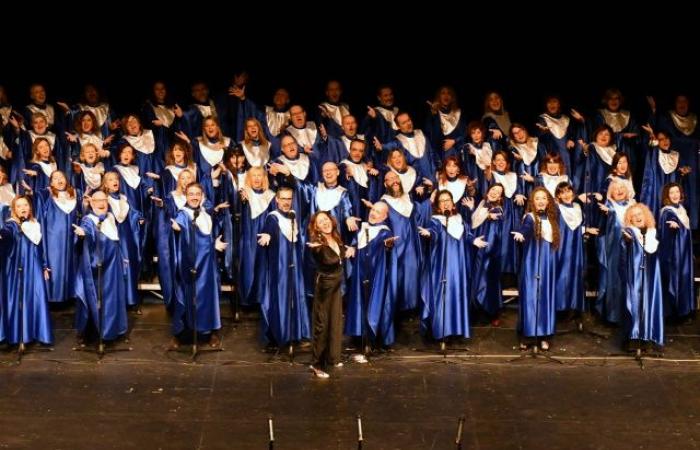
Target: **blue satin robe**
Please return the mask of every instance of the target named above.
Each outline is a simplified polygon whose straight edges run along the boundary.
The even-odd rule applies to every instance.
[[[557,256],[552,244],[543,239],[537,240],[535,236],[535,223],[532,214],[528,214],[524,217],[522,227],[518,230],[524,237],[522,262],[519,277],[519,316],[518,329],[524,337],[544,337],[554,335],[556,323],[556,301],[557,293],[556,289],[557,273],[556,260]],[[546,216],[542,216],[543,220],[547,220]],[[539,284],[537,279],[539,274]]]
[[[82,207],[82,194],[76,190],[76,207],[68,214],[58,207],[48,188],[38,192],[37,199],[38,206],[37,213],[41,225],[43,238],[42,243],[48,266],[51,270],[51,274],[49,282],[49,302],[62,302],[76,297],[75,285],[74,281],[78,268],[77,250],[72,239],[73,231],[72,225],[78,223]]]
[[[385,229],[380,231],[365,247],[358,249],[354,260],[347,298],[347,306],[345,316],[345,335],[354,337],[367,336],[375,345],[392,346],[395,340],[394,321],[395,304],[392,280],[396,278],[397,267],[392,262],[390,250],[385,247],[384,241],[392,236],[391,230]],[[373,226],[387,225],[383,222]],[[352,244],[357,245],[357,238]]]
[[[86,216],[81,221],[80,225],[85,231],[85,236],[82,240],[76,282],[76,295],[78,299],[76,304],[75,327],[79,333],[83,333],[90,322],[95,325],[102,323],[102,338],[106,340],[112,340],[128,332],[128,320],[126,308],[126,274],[127,270],[119,241],[113,241],[105,236],[90,217]],[[101,321],[97,305],[98,293],[98,265],[101,258],[102,264],[101,272],[102,294],[102,316]]]
[[[9,344],[16,344],[20,342],[29,343],[35,341],[45,344],[53,344],[53,336],[52,323],[48,305],[48,287],[44,277],[43,270],[47,268],[41,242],[37,245],[28,239],[22,232],[19,224],[13,221],[7,221],[0,231],[0,241],[2,245],[4,262],[2,275],[4,287],[1,300],[5,318],[3,325],[5,338]],[[22,314],[20,318],[20,289],[22,295],[23,305]],[[18,270],[20,263],[23,269],[21,279]],[[24,325],[20,327],[20,319]],[[19,333],[22,327],[23,334]]]
[[[660,261],[664,302],[664,311],[667,316],[682,317],[687,315],[696,310],[692,236],[691,230],[683,225],[677,214],[678,206],[669,205],[661,210],[658,227],[660,245],[658,253]],[[680,226],[676,229],[670,228],[667,222],[674,222]]]
[[[271,238],[268,246],[260,247],[256,256],[257,290],[261,305],[263,338],[268,341],[280,346],[304,339],[309,339],[311,335],[308,307],[305,297],[305,287],[302,266],[302,242],[299,238],[295,243],[290,242],[280,231],[277,217],[269,213],[266,218],[262,233],[270,234]]]
[[[624,311],[624,331],[627,338],[633,340],[651,341],[660,346],[664,346],[664,317],[662,279],[658,256],[658,250],[652,253],[644,251],[640,242],[630,227],[625,230],[633,236],[632,240],[621,239],[619,243],[621,258],[620,272],[625,291]],[[651,234],[648,229],[646,239],[656,239]]]
[[[172,318],[172,334],[176,336],[186,330],[192,331],[195,327],[195,311],[196,313],[196,329],[198,333],[206,334],[221,328],[219,304],[220,280],[217,268],[214,244],[215,240],[213,233],[205,234],[196,226],[185,211],[181,210],[177,215],[175,220],[180,225],[181,231],[175,233],[175,250],[176,276],[178,280]],[[196,280],[191,272],[194,267],[196,271]]]
[[[661,209],[661,198],[664,186],[669,183],[680,181],[680,175],[677,168],[681,166],[679,154],[679,165],[671,172],[666,174],[659,163],[659,153],[663,151],[658,146],[653,146],[647,151],[646,163],[644,167],[644,177],[642,183],[641,193],[639,198],[641,202],[648,206],[655,218],[658,217],[659,210]]]
[[[484,240],[488,243],[487,247],[481,249],[473,248],[473,265],[471,283],[472,290],[471,295],[472,303],[492,317],[497,317],[502,307],[501,268],[501,249],[504,236],[502,223],[504,219],[503,208],[493,204],[489,209],[489,213],[500,214],[499,218],[495,220],[486,219],[482,224],[473,230],[473,236],[484,236]],[[509,232],[505,239],[511,236]]]
[[[239,261],[240,269],[238,273],[238,285],[241,304],[246,306],[256,304],[260,302],[260,297],[256,291],[257,281],[256,281],[260,274],[255,270],[257,254],[260,253],[262,248],[257,245],[258,234],[263,232],[267,214],[276,209],[276,203],[273,197],[266,207],[268,208],[255,217],[253,217],[249,202],[242,200],[240,233],[239,246]],[[256,195],[262,194],[263,190],[254,191]]]
[[[557,296],[556,303],[556,311],[572,310],[577,311],[584,311],[585,307],[584,286],[585,256],[584,247],[584,233],[585,219],[573,231],[565,221],[561,213],[559,217],[560,245],[556,253],[557,274],[556,287]],[[577,204],[568,204],[560,203],[558,208],[575,208]]]
[[[605,204],[610,209],[600,231],[605,230],[604,234],[600,235],[596,242],[596,246],[599,265],[598,295],[595,305],[597,312],[607,321],[613,323],[620,323],[625,294],[624,289],[620,282],[620,267],[621,263],[619,245],[622,235],[622,222],[625,218],[618,218],[610,199]]]
[[[438,218],[433,217],[427,228],[430,233],[430,254],[424,261],[421,280],[421,293],[423,304],[421,329],[429,332],[434,339],[440,339],[450,336],[470,337],[469,316],[469,302],[470,284],[469,279],[470,267],[469,254],[473,237],[469,234],[466,222],[464,224],[464,231],[459,240],[449,234]]]

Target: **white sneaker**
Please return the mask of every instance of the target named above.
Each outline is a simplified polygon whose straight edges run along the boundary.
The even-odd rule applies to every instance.
[[[356,354],[352,356],[352,360],[356,363],[363,364],[365,364],[369,362],[365,355],[363,354]]]
[[[342,368],[344,366],[343,362],[339,362],[333,365],[335,366],[333,367],[338,368]]]
[[[316,368],[312,366],[310,366],[310,368],[316,378],[325,379],[329,378],[330,377],[328,373],[322,370]]]
[[[542,341],[541,344],[541,349],[546,351],[549,350],[549,345],[547,341]]]

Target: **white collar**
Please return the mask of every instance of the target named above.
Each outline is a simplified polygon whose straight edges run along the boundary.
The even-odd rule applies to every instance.
[[[268,163],[270,157],[269,150],[271,146],[270,142],[267,142],[264,146],[260,146],[252,145],[250,147],[244,142],[246,141],[241,141],[241,146],[244,153],[246,159],[251,167],[256,167],[263,166]]]
[[[544,186],[552,197],[556,198],[555,191],[559,183],[564,182],[568,182],[569,180],[568,175],[550,175],[546,173],[541,173],[542,181]]]
[[[426,140],[425,136],[421,130],[414,130],[414,137],[409,137],[403,134],[399,133],[396,136],[397,139],[401,144],[404,149],[415,158],[420,159],[425,155],[426,147]]]
[[[548,129],[552,135],[558,139],[561,139],[565,137],[570,122],[570,118],[566,115],[562,115],[558,118],[553,117],[546,113],[545,113],[540,116],[545,122]]]
[[[342,118],[345,116],[350,114],[349,108],[347,104],[343,103],[336,105],[332,104],[328,102],[324,102],[319,106],[327,113],[330,118],[340,126],[342,126]]]
[[[466,185],[466,180],[458,178],[450,182],[449,180],[444,183],[439,183],[439,189],[449,191],[452,196],[454,204],[457,204],[462,198],[465,194],[467,183]]]
[[[559,208],[560,214],[564,221],[567,225],[569,229],[573,231],[580,226],[583,221],[583,216],[581,208],[578,204],[574,203],[570,206],[563,204],[558,204]]]
[[[77,205],[77,197],[75,194],[71,199],[66,191],[59,191],[57,197],[51,196],[54,202],[64,213],[69,214],[73,212]]]
[[[685,135],[689,136],[693,134],[696,128],[697,124],[697,117],[695,113],[690,113],[686,116],[681,116],[674,111],[669,111],[670,116],[673,122],[675,127]]]
[[[114,215],[110,212],[108,212],[98,231],[105,235],[109,240],[114,241],[118,241],[119,237],[118,230]],[[99,217],[92,213],[87,216],[97,227],[99,223]]]
[[[517,188],[517,183],[518,179],[515,172],[508,172],[504,174],[501,174],[496,171],[493,171],[492,174],[496,182],[502,184],[504,187],[504,195],[508,198],[512,198]]]
[[[205,209],[200,207],[199,212],[195,224],[201,233],[205,235],[210,235],[212,231],[212,220],[211,216],[207,213]],[[181,211],[184,211],[187,216],[188,216],[190,221],[194,219],[194,211],[188,207],[183,207]]]
[[[130,187],[133,189],[137,189],[141,181],[141,177],[139,175],[139,167],[135,165],[124,166],[120,164],[113,166],[119,173],[121,177],[126,183]]]
[[[123,223],[127,217],[130,207],[127,200],[126,196],[122,194],[119,194],[119,199],[115,199],[110,195],[108,195],[108,202],[113,213],[118,223]]]
[[[343,186],[337,185],[333,188],[327,188],[323,182],[319,182],[316,189],[315,196],[315,202],[319,210],[322,211],[329,212],[339,204],[343,194],[346,190]]]
[[[511,144],[522,158],[523,163],[529,167],[536,159],[538,155],[538,139],[534,137],[529,137],[525,143],[517,143],[512,140]]]
[[[659,242],[656,237],[656,228],[648,228],[645,237],[643,237],[639,228],[632,226],[630,228],[634,234],[638,243],[643,246],[644,250],[648,253],[651,254],[655,253],[658,248]]]
[[[389,169],[396,174],[397,174],[400,179],[403,190],[406,193],[410,193],[413,189],[417,177],[417,173],[415,169],[411,166],[407,166],[406,172],[401,173],[392,167]]]
[[[668,152],[664,152],[659,147],[658,152],[658,162],[664,174],[668,175],[676,170],[678,166],[679,160],[679,154],[677,151],[671,150]]]
[[[371,241],[375,239],[378,234],[383,230],[390,231],[389,227],[385,224],[377,225],[372,225],[367,222],[362,222],[360,229],[358,232],[358,249],[365,248]]]
[[[553,234],[552,225],[546,216],[540,219],[541,227],[541,235],[542,239],[550,243],[553,243]],[[535,215],[531,212],[527,214],[533,219],[533,225],[535,222]]]
[[[150,154],[154,152],[155,148],[155,141],[153,133],[151,130],[143,130],[141,134],[134,136],[127,135],[125,138],[134,149],[141,153]]]
[[[20,226],[22,232],[33,244],[38,245],[40,244],[42,238],[41,227],[39,223],[36,219],[24,221]]]
[[[312,122],[307,122],[305,128],[297,128],[294,126],[289,126],[285,129],[297,142],[298,146],[305,147],[312,147],[316,141],[317,135],[317,130],[316,125]]]
[[[344,164],[351,169],[353,180],[359,185],[365,188],[369,187],[368,186],[368,176],[365,167],[362,162],[358,163],[353,162],[347,159],[345,159],[340,162],[340,164]]]
[[[446,113],[439,111],[439,115],[440,119],[441,129],[444,136],[448,135],[453,132],[459,123],[461,115],[461,109],[456,109]]]
[[[630,118],[630,112],[626,110],[620,110],[616,112],[611,111],[605,108],[599,110],[605,122],[615,133],[619,133],[628,125]]]
[[[223,159],[224,153],[224,149],[215,149],[209,146],[208,139],[204,139],[200,137],[198,139],[199,143],[200,153],[205,160],[213,167],[220,163]],[[228,137],[224,137],[221,141],[224,147],[228,147],[230,143],[230,139]]]
[[[292,220],[288,218],[281,213],[277,210],[270,212],[270,215],[274,215],[277,219],[278,225],[280,231],[285,237],[288,241],[293,242],[297,242],[299,233],[297,219],[295,217],[294,222],[294,233],[292,236]]]
[[[298,158],[294,160],[289,160],[284,154],[279,157],[279,160],[286,166],[287,166],[294,177],[302,181],[306,179],[309,173],[310,165],[310,161],[306,154],[300,153]]]
[[[388,194],[385,194],[380,198],[384,201],[393,209],[401,215],[407,218],[410,218],[414,205],[407,193],[404,193],[401,197],[397,198],[393,197]]]
[[[248,202],[249,207],[251,212],[251,218],[254,219],[256,218],[266,211],[275,195],[275,193],[269,189],[261,193],[257,193],[252,189],[248,187],[243,188],[247,194]]]
[[[395,122],[394,118],[399,111],[399,107],[394,107],[390,110],[382,106],[378,106],[374,108],[384,119],[387,123],[388,122],[393,130],[398,131],[398,127]]]
[[[46,163],[42,161],[35,161],[36,164],[39,165],[42,171],[46,176],[50,178],[51,174],[55,171],[57,170],[57,166],[55,162],[52,162]]]
[[[477,147],[472,143],[467,143],[471,154],[475,155],[475,161],[480,170],[484,170],[491,165],[493,152],[492,148],[488,142],[483,142],[481,147]]]
[[[596,152],[599,157],[606,165],[611,166],[613,158],[617,151],[617,147],[615,144],[608,146],[600,146],[593,142],[593,146]]]
[[[443,227],[447,227],[446,228],[447,233],[455,239],[460,240],[464,233],[465,229],[462,217],[458,214],[453,215],[449,217],[449,218],[443,215],[434,215],[431,217],[441,223]]]
[[[677,207],[670,205],[662,207],[661,212],[666,210],[676,215],[676,216],[684,227],[684,228],[689,229],[690,227],[690,222],[689,217],[685,208],[681,204]]]
[[[102,178],[104,171],[104,166],[102,162],[97,162],[93,167],[89,167],[84,164],[86,163],[78,163],[81,168],[84,180],[91,189],[95,190],[99,188],[102,182]]]

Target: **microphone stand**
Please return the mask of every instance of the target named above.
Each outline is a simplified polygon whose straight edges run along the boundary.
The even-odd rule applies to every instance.
[[[361,338],[362,354],[366,362],[370,351],[370,347],[368,342],[367,329],[367,321],[368,309],[370,301],[370,283],[369,274],[371,269],[367,266],[365,266],[366,271],[364,279],[362,282],[363,288],[363,301],[361,302],[362,308],[362,334]],[[366,247],[368,252],[370,243],[369,234],[369,225],[365,230]],[[362,266],[361,261],[360,264]]]
[[[521,360],[528,357],[528,356],[534,358],[543,357],[549,361],[563,364],[562,361],[544,353],[540,353],[538,350],[539,342],[539,336],[538,327],[540,303],[541,299],[541,262],[542,250],[541,252],[542,238],[541,232],[542,226],[541,219],[537,218],[536,221],[537,230],[535,238],[536,240],[536,257],[537,261],[535,278],[536,282],[535,311],[535,342],[531,349],[531,353],[524,353],[514,360],[508,361],[511,362]],[[523,302],[521,297],[520,308],[524,307]],[[535,216],[539,215],[540,211],[535,211]]]
[[[294,281],[295,257],[296,257],[294,241],[295,236],[296,216],[295,211],[289,210],[288,215],[291,221],[291,239],[288,244],[290,249],[289,255],[290,259],[288,269],[287,280],[288,290],[287,300],[288,305],[287,324],[287,329],[289,333],[289,343],[288,352],[290,360],[290,364],[294,364],[294,351],[292,335],[292,315],[294,311],[294,304],[293,293],[295,285]]]
[[[106,352],[103,335],[104,318],[103,275],[102,271],[104,259],[100,241],[100,236],[103,220],[99,220],[97,224],[97,231],[95,237],[95,253],[97,257],[97,280],[96,289],[97,323],[95,324],[98,335],[98,345],[96,350],[89,350],[81,346],[72,348],[75,351],[94,351],[98,356],[98,362],[102,360]],[[111,352],[126,351],[133,351],[131,346],[126,348],[114,348],[110,349]]]
[[[443,275],[441,281],[441,297],[442,307],[441,328],[442,326],[440,349],[443,354],[443,358],[447,358],[446,345],[445,332],[446,310],[446,301],[447,279],[447,266],[448,262],[447,253],[449,235],[447,231],[449,226],[450,212],[445,210],[446,217],[445,234],[443,255],[442,268]]]
[[[24,336],[25,332],[24,321],[24,312],[25,308],[24,301],[24,284],[23,286],[24,274],[23,262],[24,260],[21,242],[20,242],[18,254],[19,255],[17,272],[18,272],[19,291],[18,302],[19,330],[19,340],[17,352],[17,357],[16,364],[21,364],[23,355],[28,352],[24,342]],[[53,347],[48,347],[44,348],[40,347],[38,348],[34,348],[34,350],[45,351],[53,351]],[[21,225],[26,219],[20,219],[20,241],[21,239]]]
[[[642,357],[642,348],[643,342],[642,335],[644,320],[644,309],[645,287],[646,257],[646,247],[645,249],[647,228],[645,227],[640,229],[642,238],[642,256],[639,267],[641,278],[639,297],[638,316],[638,344],[636,349],[635,358],[643,369],[644,367]]]

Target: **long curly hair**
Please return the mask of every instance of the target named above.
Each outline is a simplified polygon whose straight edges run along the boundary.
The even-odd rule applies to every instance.
[[[540,241],[541,237],[541,219],[537,213],[534,201],[535,196],[541,191],[547,198],[547,204],[545,211],[552,230],[552,246],[554,249],[558,249],[560,242],[559,217],[558,209],[551,194],[543,186],[538,186],[532,190],[528,200],[526,212],[533,214],[535,223],[535,238]]]
[[[319,216],[324,215],[331,221],[333,230],[331,234],[332,238],[336,241],[338,245],[342,246],[343,242],[338,231],[338,227],[336,219],[330,214],[324,211],[319,211],[310,218],[308,226],[308,241],[328,245],[328,243],[326,238],[316,226],[316,221]]]

